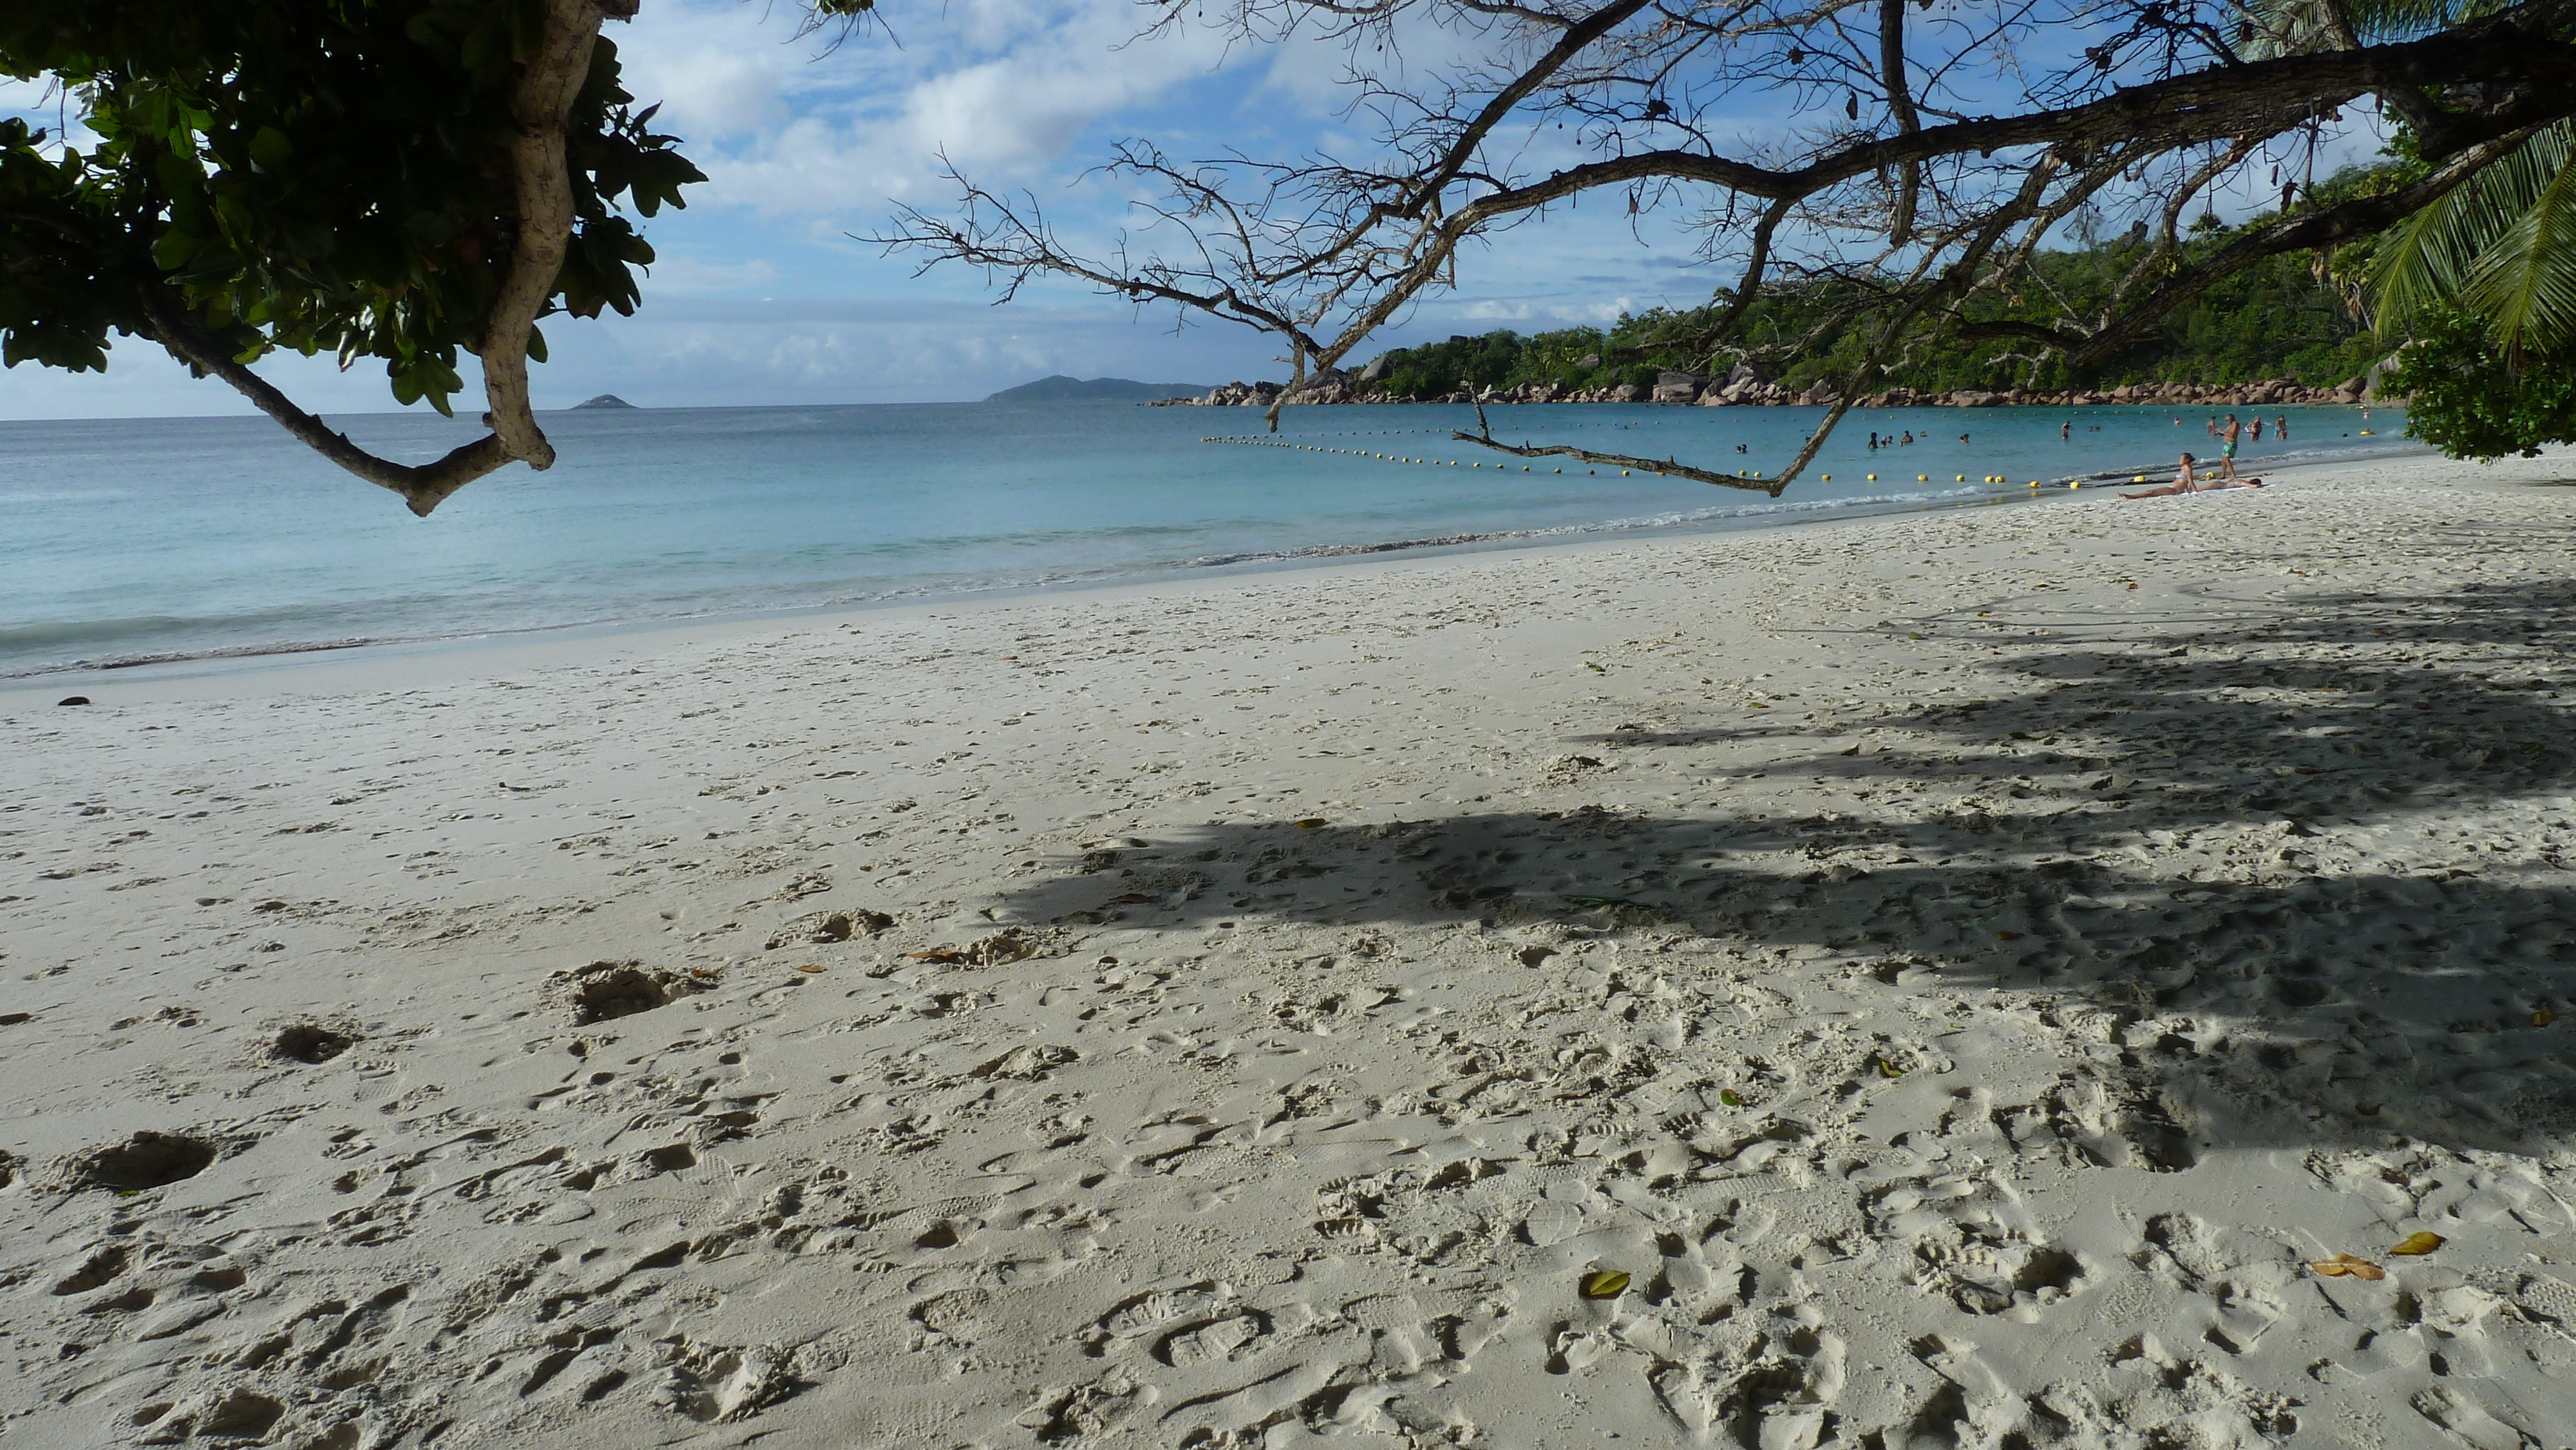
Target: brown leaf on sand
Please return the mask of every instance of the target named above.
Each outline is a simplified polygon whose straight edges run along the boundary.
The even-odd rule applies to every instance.
[[[1119,905],[1142,904],[1151,902],[1154,898],[1144,893],[1136,892],[1127,892],[1109,899],[1107,905]]]
[[[1329,822],[1324,818],[1304,818],[1295,820],[1294,824],[1298,829],[1309,830],[1321,828]]]
[[[2310,1262],[2308,1267],[2322,1277],[2353,1277],[2372,1282],[2382,1281],[2386,1276],[2386,1271],[2375,1263],[2348,1254],[2338,1253],[2326,1259]]]
[[[821,973],[826,969],[820,964],[803,964],[797,967],[798,971],[804,973]]]
[[[2556,1019],[2556,1012],[2545,1008],[2537,1010],[2530,1014],[2529,1021],[2531,1026],[2535,1028],[2543,1028],[2552,1024]]]
[[[2416,1231],[2387,1251],[2393,1256],[2421,1256],[2430,1254],[2447,1242],[2444,1236],[2430,1231]]]
[[[1631,1276],[1623,1271],[1605,1270],[1586,1274],[1579,1282],[1579,1291],[1584,1298],[1600,1300],[1617,1298],[1627,1290],[1631,1283]]]

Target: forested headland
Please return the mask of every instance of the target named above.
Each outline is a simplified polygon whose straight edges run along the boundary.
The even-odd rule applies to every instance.
[[[1422,399],[1551,385],[1570,394],[1625,387],[1652,389],[1666,372],[1720,379],[1743,363],[1790,395],[1851,374],[1864,358],[1878,322],[1879,298],[1848,279],[1788,279],[1764,285],[1732,336],[1719,343],[1717,321],[1731,297],[1688,310],[1656,308],[1623,316],[1612,325],[1523,333],[1508,328],[1392,351],[1348,380],[1354,395]],[[2062,357],[2039,355],[2017,339],[1963,340],[1954,329],[1884,363],[1882,387],[1923,393],[2108,390],[2137,383],[2229,387],[2280,378],[2327,389],[2363,375],[2390,347],[2373,339],[2365,299],[2363,246],[2334,252],[2285,254],[2218,281],[2090,379],[2070,379]],[[1967,324],[2113,311],[2150,250],[2142,230],[2035,254],[2016,293],[1974,299],[1961,320]],[[2278,218],[2268,213],[2231,228],[2204,214],[2168,266],[2183,266]],[[2355,168],[2316,188],[2322,200],[2384,184],[2394,168]]]

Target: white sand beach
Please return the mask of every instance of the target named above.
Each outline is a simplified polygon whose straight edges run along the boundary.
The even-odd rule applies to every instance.
[[[1972,510],[186,676],[127,671],[9,687],[0,785],[0,1445],[1008,1447],[1012,1446],[1929,1447],[2561,1447],[2576,1439],[2576,525],[2576,457],[2483,466],[2413,459],[2282,474],[2263,492]]]

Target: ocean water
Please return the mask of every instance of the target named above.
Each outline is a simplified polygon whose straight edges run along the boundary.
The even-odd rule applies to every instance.
[[[1294,407],[1270,436],[1258,410],[1071,403],[1012,407],[975,404],[569,412],[545,419],[562,461],[542,475],[516,468],[469,486],[427,520],[319,460],[263,418],[0,423],[0,677],[155,662],[906,601],[1301,564],[1394,547],[1465,550],[1678,530],[1758,527],[1863,511],[2059,499],[2069,478],[2168,474],[2180,449],[2214,454],[2200,412],[2160,408],[1887,410],[1851,415],[1806,476],[1781,498],[1556,459],[1525,464],[1446,437],[1475,421],[1470,407]],[[1821,415],[1815,409],[1554,405],[1489,408],[1495,435],[1747,471],[1777,468]],[[2248,445],[2240,459],[2258,466],[2408,449],[2395,411],[2289,407],[2290,439]],[[471,435],[465,425],[429,416],[371,415],[334,420],[358,441],[404,461],[429,460]],[[1923,441],[1872,453],[1865,436],[1911,431]]]

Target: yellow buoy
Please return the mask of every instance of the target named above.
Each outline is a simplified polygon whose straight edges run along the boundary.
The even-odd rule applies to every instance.
[[[2079,489],[2083,486],[2081,480],[2077,481],[2070,481],[2069,486],[2070,489]]]
[[[1963,482],[1965,478],[1964,474],[1954,476],[1954,481]]]
[[[1824,474],[1820,476],[1820,482],[1830,482],[1831,478],[1831,474]]]
[[[1866,474],[1866,481],[1876,481],[1878,476],[1874,473]]]
[[[1928,474],[1918,474],[1917,482],[1928,481]]]

